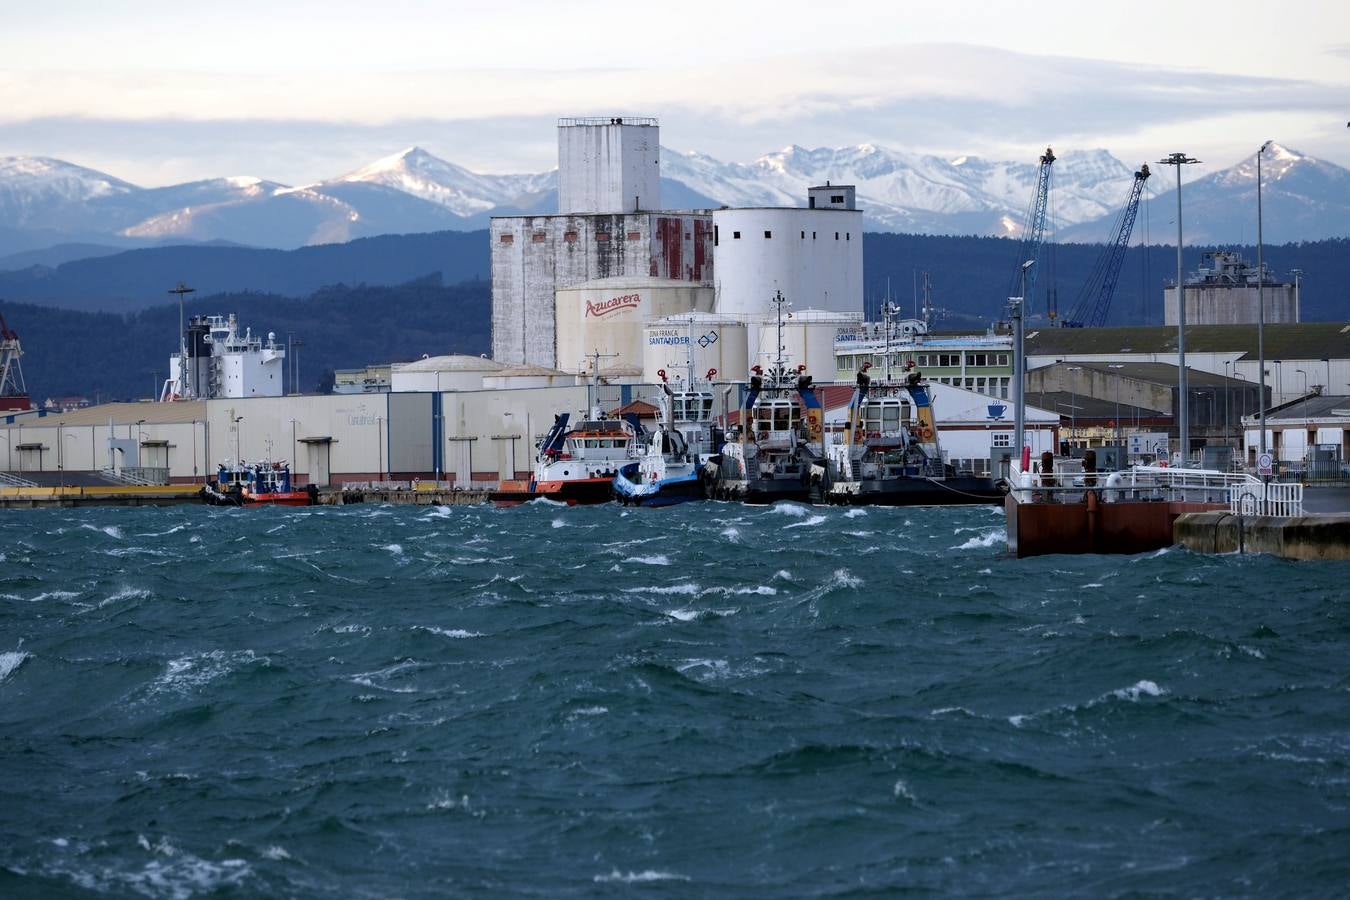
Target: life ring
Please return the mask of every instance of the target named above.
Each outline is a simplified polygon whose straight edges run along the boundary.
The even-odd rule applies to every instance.
[[[933,436],[933,429],[926,425],[920,427],[919,431],[920,437],[924,440],[931,440]]]

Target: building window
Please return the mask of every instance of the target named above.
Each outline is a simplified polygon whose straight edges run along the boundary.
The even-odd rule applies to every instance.
[[[1011,447],[1011,432],[1002,431],[1004,432],[993,432],[991,435],[991,447],[998,448],[1006,448]]]
[[[499,242],[503,244],[509,244],[513,243],[513,234],[508,233],[500,234]]]
[[[720,227],[715,225],[714,228],[714,247],[719,246],[720,242],[719,240],[720,236]]]
[[[632,241],[641,240],[641,233],[636,231],[631,231],[626,233],[626,239]],[[688,237],[686,234],[686,238]]]
[[[771,231],[769,230],[765,230],[764,233],[764,238],[767,239],[771,239],[772,235]]]
[[[741,235],[740,231],[733,231],[733,239],[740,239]]]
[[[1002,366],[1007,366],[1009,363],[1009,355],[1005,353],[1001,353],[997,355],[997,365]]]
[[[805,240],[805,234],[804,230],[802,231],[801,232],[801,239]]]
[[[576,242],[578,238],[577,232],[573,231],[569,231],[564,233],[564,241],[569,243]]]
[[[839,232],[835,232],[834,239],[837,241],[839,238]]]
[[[610,234],[607,232],[596,232],[595,237],[596,242],[608,242],[610,239]]]
[[[851,233],[845,233],[845,237],[846,241],[851,240]]]
[[[547,235],[543,232],[536,232],[532,234],[532,242],[537,243],[541,243],[546,241]]]
[[[817,233],[813,230],[812,237],[813,240],[817,239]]]
[[[831,195],[831,202],[841,204],[845,202],[843,195]]]

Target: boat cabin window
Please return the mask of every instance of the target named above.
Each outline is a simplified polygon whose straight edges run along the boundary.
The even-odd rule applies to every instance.
[[[786,401],[771,401],[755,408],[755,428],[759,431],[789,431],[795,428],[800,417],[796,402]]]
[[[862,416],[866,432],[889,433],[899,432],[902,424],[910,421],[910,409],[908,404],[898,400],[882,400],[880,401],[869,401],[864,408]]]

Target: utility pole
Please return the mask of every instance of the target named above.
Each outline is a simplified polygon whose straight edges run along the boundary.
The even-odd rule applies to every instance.
[[[784,347],[782,335],[784,309],[791,304],[783,295],[781,290],[777,290],[771,301],[776,306],[776,355],[774,376],[776,385],[782,384],[784,376]]]
[[[1187,379],[1185,356],[1185,303],[1182,247],[1183,243],[1181,195],[1181,166],[1201,162],[1180,152],[1175,152],[1158,162],[1159,164],[1175,166],[1177,175],[1177,276],[1176,281],[1178,309],[1178,386],[1180,421],[1179,439],[1183,467],[1188,467],[1190,458]]]
[[[1264,282],[1262,217],[1262,188],[1261,165],[1264,154],[1272,142],[1268,140],[1261,145],[1256,155],[1257,175],[1258,236],[1257,242],[1258,311],[1258,344],[1260,387],[1260,452],[1264,454],[1268,449],[1266,424],[1264,330],[1265,315],[1263,290]]]
[[[1022,296],[1009,299],[1009,313],[1014,325],[1015,336],[1014,348],[1013,384],[1015,391],[1015,451],[1018,455],[1018,465],[1023,467],[1024,471],[1028,463],[1029,450],[1025,438],[1025,372],[1023,336],[1024,332],[1023,316],[1024,312],[1027,272],[1036,263],[1033,258],[1022,263],[1020,272]]]
[[[192,381],[188,364],[186,348],[187,344],[184,307],[184,298],[186,294],[194,293],[195,289],[188,287],[181,281],[169,293],[177,295],[178,299],[180,316],[179,393],[185,399],[191,399],[195,397],[195,386]]]

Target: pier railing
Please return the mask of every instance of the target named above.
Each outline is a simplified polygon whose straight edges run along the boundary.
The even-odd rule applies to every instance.
[[[1103,503],[1144,501],[1202,503],[1228,506],[1234,514],[1252,515],[1293,516],[1302,514],[1303,485],[1295,483],[1265,482],[1248,474],[1213,470],[1143,466],[1112,472],[1087,473],[1082,471],[1078,460],[1059,460],[1063,467],[1053,473],[1023,472],[1016,462],[1011,466],[1009,479],[1017,502],[1082,503],[1089,491],[1096,492]]]
[[[0,472],[0,486],[11,487],[36,487],[38,483],[8,472]]]

